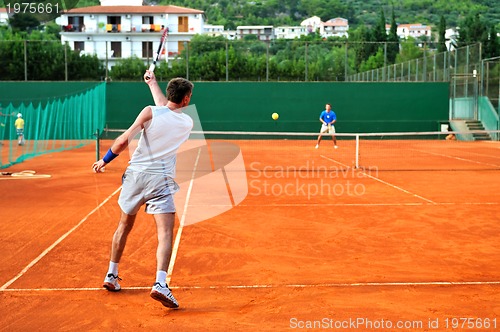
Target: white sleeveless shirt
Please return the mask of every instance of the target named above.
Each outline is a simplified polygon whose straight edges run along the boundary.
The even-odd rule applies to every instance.
[[[129,169],[154,174],[160,174],[171,178],[175,178],[176,155],[177,151],[181,144],[187,140],[193,126],[193,121],[190,116],[184,113],[178,113],[171,110],[165,106],[150,106],[152,110],[152,119],[147,123],[142,131],[136,148],[129,162]]]

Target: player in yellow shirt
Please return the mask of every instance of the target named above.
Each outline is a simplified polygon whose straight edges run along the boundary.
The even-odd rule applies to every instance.
[[[24,133],[23,135],[25,122],[24,120],[21,113],[17,113],[17,118],[14,124],[15,126],[18,138],[18,145],[23,145],[24,143]]]

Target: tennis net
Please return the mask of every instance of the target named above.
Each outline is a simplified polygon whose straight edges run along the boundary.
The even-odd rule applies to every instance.
[[[500,170],[500,131],[440,132],[369,133],[336,133],[337,148],[335,148],[330,134],[323,134],[318,149],[317,145],[318,133],[272,132],[234,132],[212,131],[193,131],[189,140],[194,147],[204,147],[211,156],[212,166],[218,159],[222,164],[240,151],[245,163],[245,171],[260,171],[264,169],[278,171],[283,168],[293,168],[301,172],[322,172],[331,169],[355,169],[369,171],[411,171],[426,170],[430,171],[449,170]],[[101,156],[110,146],[113,140],[125,131],[121,129],[105,129],[97,141],[97,157]],[[490,140],[473,140],[473,134],[481,134]],[[453,134],[452,139],[446,139],[449,134]]]
[[[93,143],[96,132],[104,127],[106,111],[105,96],[106,87],[104,83],[98,83],[84,90],[58,98],[51,98],[35,103],[27,100],[23,103],[15,103],[9,102],[6,107],[0,107],[0,168],[5,168],[42,154],[67,150],[78,148]],[[22,131],[17,131],[16,119],[24,119]],[[8,100],[7,95],[3,98]]]

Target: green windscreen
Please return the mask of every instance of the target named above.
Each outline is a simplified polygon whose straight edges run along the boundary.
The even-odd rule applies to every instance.
[[[0,115],[0,168],[4,168],[42,154],[77,148],[94,142],[96,133],[104,130],[106,111],[106,83],[100,83],[81,92],[55,99],[26,104],[22,103],[11,103],[2,107]],[[20,137],[14,122],[21,117],[24,121],[23,135]]]

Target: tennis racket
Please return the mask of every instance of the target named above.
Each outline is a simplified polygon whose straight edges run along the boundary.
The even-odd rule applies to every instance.
[[[153,63],[150,65],[149,70],[149,71],[153,72],[156,66],[157,61],[160,59],[164,46],[168,36],[168,29],[169,28],[165,27],[161,37],[157,52],[156,53],[153,59]],[[150,77],[148,76],[147,78],[149,79]]]

